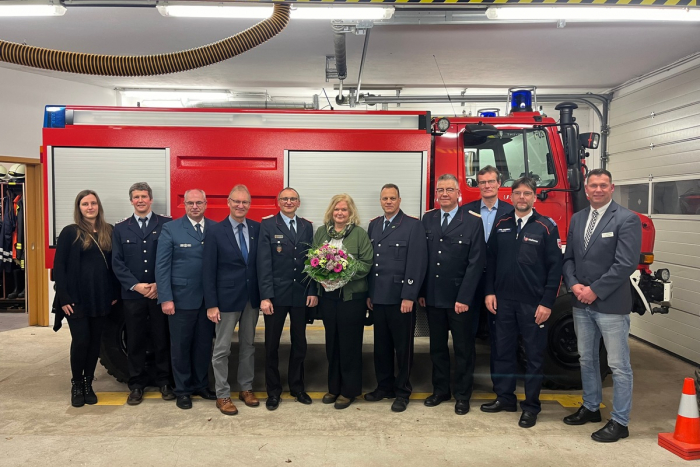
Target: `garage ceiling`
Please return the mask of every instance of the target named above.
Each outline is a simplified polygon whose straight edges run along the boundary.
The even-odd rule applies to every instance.
[[[401,86],[405,93],[444,93],[445,87],[454,92],[467,88],[473,91],[517,85],[537,85],[541,92],[559,92],[569,90],[600,92],[700,51],[700,26],[692,23],[570,23],[560,29],[553,23],[517,24],[406,25],[376,25],[371,32],[362,89]],[[0,18],[0,39],[61,50],[101,54],[138,55],[174,52],[200,46],[225,38],[255,24],[257,20],[165,18],[153,8],[102,7],[69,8],[65,16],[45,18]],[[293,20],[280,35],[242,55],[218,64],[192,71],[155,77],[132,78],[98,77],[31,69],[0,62],[0,66],[108,88],[119,87],[225,89],[236,91],[268,91],[271,95],[310,96],[325,87],[330,96],[333,84],[325,81],[325,55],[333,55],[333,34],[329,21]],[[348,86],[356,83],[364,38],[348,33]]]

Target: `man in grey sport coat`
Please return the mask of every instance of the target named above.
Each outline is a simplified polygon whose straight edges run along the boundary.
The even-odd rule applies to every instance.
[[[613,370],[613,402],[612,419],[601,429],[592,434],[593,440],[601,442],[614,442],[629,435],[628,426],[632,400],[633,375],[629,357],[628,339],[632,306],[632,292],[629,278],[639,263],[642,236],[640,219],[636,214],[611,201],[614,189],[611,173],[604,169],[595,169],[588,173],[585,189],[591,206],[575,214],[571,220],[564,258],[563,271],[564,280],[572,292],[574,322],[578,343],[583,389],[583,405],[575,414],[565,417],[564,422],[570,425],[581,425],[588,422],[601,422],[599,407],[602,400],[602,386],[599,368],[599,343],[602,336],[608,355],[608,364]]]

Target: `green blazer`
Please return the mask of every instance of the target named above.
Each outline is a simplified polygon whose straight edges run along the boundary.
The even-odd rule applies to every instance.
[[[366,277],[371,268],[371,263],[373,256],[373,248],[367,233],[362,227],[356,225],[351,231],[343,240],[343,244],[346,252],[352,255],[360,264],[358,271],[351,281],[346,284],[342,289],[343,301],[367,297],[368,286]],[[326,225],[321,225],[316,231],[313,240],[313,246],[315,247],[331,240],[327,232]],[[324,291],[322,286],[319,286],[319,295],[323,295]]]

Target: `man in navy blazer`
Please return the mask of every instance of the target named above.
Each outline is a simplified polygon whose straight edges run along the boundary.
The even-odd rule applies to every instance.
[[[168,322],[157,303],[158,292],[155,277],[155,265],[157,244],[163,225],[173,219],[152,213],[153,194],[151,187],[146,182],[139,182],[132,185],[129,190],[130,201],[134,209],[134,214],[115,225],[113,232],[113,241],[112,264],[114,273],[121,285],[121,293],[127,336],[127,344],[129,375],[128,384],[130,391],[127,401],[128,405],[136,405],[142,402],[145,387],[150,384],[150,376],[146,366],[146,356],[150,340],[155,358],[155,382],[160,388],[163,399],[172,400],[176,398],[171,386],[171,367]]]
[[[426,235],[428,250],[428,269],[419,300],[420,306],[427,306],[430,338],[430,351],[433,368],[432,376],[433,392],[424,402],[426,406],[433,407],[451,399],[451,379],[448,339],[451,331],[455,356],[455,413],[463,416],[470,410],[469,400],[473,389],[474,354],[475,350],[472,315],[480,308],[474,302],[474,294],[485,265],[486,251],[482,223],[479,215],[459,207],[460,193],[458,180],[451,174],[444,174],[438,178],[436,186],[436,197],[441,209],[426,212],[422,220]]]
[[[290,327],[291,349],[288,367],[288,381],[291,394],[297,401],[307,405],[312,403],[310,396],[305,392],[304,375],[304,362],[307,350],[306,329],[306,308],[318,305],[317,284],[303,272],[307,252],[313,240],[313,224],[295,214],[301,203],[299,193],[295,189],[287,187],[278,194],[277,200],[280,211],[277,215],[267,217],[262,220],[257,259],[258,279],[265,324],[266,376],[266,386],[268,397],[266,404],[267,409],[274,410],[279,406],[282,390],[282,384],[280,376],[278,350],[287,315],[290,317]]]
[[[484,236],[487,244],[494,225],[501,217],[514,211],[513,205],[498,199],[498,193],[501,186],[501,175],[497,168],[487,164],[476,175],[477,182],[481,195],[481,199],[464,205],[463,209],[480,214],[484,229]],[[484,320],[488,323],[491,349],[490,358],[490,364],[491,374],[494,375],[494,363],[496,359],[496,335],[495,316],[488,312],[484,305],[485,293],[485,273],[482,275],[475,293],[474,304],[479,307],[479,312],[473,314],[474,322],[474,336],[479,332],[479,319]]]
[[[564,424],[575,425],[602,421],[599,409],[602,399],[602,386],[599,368],[599,344],[602,336],[608,355],[608,363],[613,373],[613,406],[611,414],[612,419],[602,428],[591,435],[594,440],[600,442],[614,442],[629,436],[628,425],[632,402],[633,378],[629,355],[628,339],[633,301],[630,283],[630,276],[638,266],[642,239],[641,221],[637,215],[612,200],[614,188],[610,172],[604,169],[593,169],[587,175],[585,190],[590,202],[590,207],[576,213],[571,219],[564,258],[563,269],[564,280],[572,293],[574,323],[580,359],[583,393],[583,405],[576,413],[564,418]]]
[[[164,314],[168,316],[171,346],[171,357],[177,406],[182,409],[192,408],[191,395],[198,395],[204,399],[214,400],[217,396],[209,390],[208,370],[211,359],[211,344],[214,333],[214,325],[207,317],[204,302],[202,278],[202,268],[204,245],[204,239],[208,230],[217,223],[204,217],[207,204],[205,192],[196,188],[185,192],[184,199],[186,215],[163,226],[157,249],[156,262],[156,281],[158,292],[158,301]]]
[[[385,184],[380,192],[380,202],[384,215],[373,219],[369,225],[368,232],[375,254],[372,268],[368,276],[369,296],[366,304],[374,313],[374,358],[377,389],[365,395],[365,400],[373,402],[388,398],[396,398],[391,407],[394,412],[405,412],[412,390],[410,377],[413,361],[415,318],[415,306],[425,274],[428,259],[424,228],[419,219],[406,215],[400,208],[401,200],[398,186],[394,184]],[[395,358],[398,367],[395,375],[394,364]]]
[[[259,403],[252,390],[254,371],[254,346],[255,328],[259,319],[260,301],[257,277],[257,255],[260,224],[245,217],[250,207],[251,194],[245,185],[237,185],[231,190],[227,202],[231,213],[227,218],[210,228],[204,246],[203,279],[205,304],[208,318],[216,324],[216,336],[212,360],[218,409],[226,415],[236,415],[238,411],[230,397],[231,393],[228,378],[228,358],[231,352],[231,338],[237,324],[239,324],[239,347],[237,380],[240,386],[239,398],[249,407],[257,407]]]

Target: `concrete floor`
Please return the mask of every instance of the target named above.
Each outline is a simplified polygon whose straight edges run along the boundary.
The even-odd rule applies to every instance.
[[[472,411],[465,416],[455,416],[452,401],[435,408],[424,407],[421,400],[412,400],[406,412],[399,414],[390,412],[390,401],[375,403],[360,401],[343,411],[336,410],[315,398],[326,390],[323,331],[318,322],[308,330],[310,347],[306,368],[308,390],[316,400],[308,407],[285,398],[277,411],[246,407],[240,402],[238,416],[230,417],[220,414],[212,402],[195,399],[193,409],[184,411],[154,395],[135,408],[124,404],[127,389],[98,366],[95,389],[105,402],[111,392],[118,392],[116,405],[103,405],[74,408],[69,405],[70,379],[68,352],[70,337],[67,327],[55,334],[50,328],[24,327],[0,333],[0,466],[71,465],[108,466],[126,465],[157,466],[235,465],[240,466],[427,466],[579,466],[583,465],[648,466],[687,465],[684,461],[657,445],[657,433],[673,431],[684,377],[692,377],[694,367],[637,341],[631,341],[635,386],[630,438],[611,445],[594,443],[589,434],[604,424],[590,424],[579,427],[565,426],[560,419],[576,410],[563,405],[574,405],[581,391],[544,391],[554,400],[545,402],[536,427],[528,430],[517,427],[518,413],[485,414],[479,411],[479,404],[491,397],[486,346],[480,343]],[[431,391],[427,338],[416,338],[416,363],[412,380],[416,397]],[[365,391],[373,390],[371,328],[366,328],[364,353]],[[261,327],[257,334],[256,390],[264,389]],[[612,384],[609,377],[605,384],[603,417],[608,418]]]

